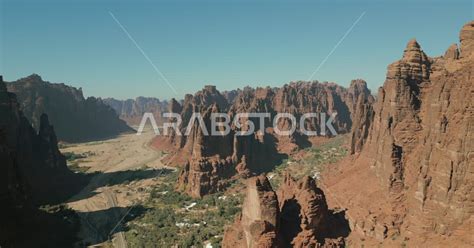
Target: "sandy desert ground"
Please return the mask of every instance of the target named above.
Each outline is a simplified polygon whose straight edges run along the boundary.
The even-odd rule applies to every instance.
[[[131,134],[122,135],[116,138],[103,141],[67,145],[60,151],[64,153],[87,154],[85,158],[77,159],[77,165],[81,167],[87,167],[89,173],[94,173],[88,185],[80,192],[68,201],[68,206],[78,212],[81,219],[81,229],[79,235],[83,242],[79,246],[102,243],[112,240],[114,247],[127,247],[123,232],[116,232],[120,227],[122,219],[142,200],[146,197],[147,193],[144,189],[158,183],[160,174],[165,168],[161,161],[162,153],[153,149],[149,145],[154,134],[151,130],[145,132],[141,135]],[[102,233],[98,230],[110,230],[110,233]]]

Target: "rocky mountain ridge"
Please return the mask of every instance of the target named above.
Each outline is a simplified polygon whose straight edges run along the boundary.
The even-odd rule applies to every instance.
[[[334,129],[339,133],[347,133],[351,131],[353,115],[356,111],[358,102],[372,103],[373,99],[364,80],[353,80],[348,90],[334,83],[304,82],[293,82],[280,88],[259,88],[255,89],[248,87],[238,93],[231,104],[214,86],[208,86],[194,95],[186,95],[182,105],[175,100],[170,100],[169,111],[180,114],[182,122],[178,129],[184,134],[189,124],[190,136],[178,135],[174,132],[166,136],[158,137],[154,142],[157,147],[171,151],[171,155],[167,158],[169,163],[184,165],[179,181],[178,187],[194,197],[199,197],[225,188],[227,179],[239,174],[245,177],[268,171],[289,154],[301,148],[310,146],[312,141],[309,137],[298,131],[286,136],[277,135],[273,128],[272,119],[278,113],[292,113],[298,120],[304,113],[337,113],[333,123]],[[232,123],[229,135],[221,136],[207,136],[196,119],[190,124],[193,113],[200,113],[207,128],[207,133],[211,133],[210,126],[211,113],[229,113],[231,121],[238,113],[269,113],[270,117],[266,119],[261,124],[259,118],[250,117],[256,128],[252,134],[247,136],[234,136],[238,131],[248,131],[248,126],[244,125],[240,128]],[[322,133],[321,118],[318,114],[316,118],[308,118],[304,124],[305,129]],[[283,118],[276,124],[280,130],[288,130],[292,124],[289,120]],[[299,131],[300,124],[297,120],[295,127]],[[264,126],[263,132],[258,128]],[[325,136],[330,135],[328,130]]]
[[[0,197],[1,201],[0,212],[2,222],[0,226],[0,240],[3,245],[22,248],[21,244],[30,242],[24,240],[23,232],[31,229],[32,218],[30,213],[36,211],[36,205],[54,202],[64,198],[75,189],[79,182],[74,174],[67,167],[65,158],[59,151],[54,128],[50,123],[46,114],[41,114],[38,132],[33,128],[21,110],[15,94],[8,92],[6,85],[0,75],[0,125]],[[44,228],[49,227],[49,223],[45,223]]]
[[[26,118],[30,121],[35,129],[39,129],[42,114],[47,114],[51,122],[55,125],[55,129],[59,140],[69,142],[75,142],[93,140],[111,137],[132,130],[124,121],[120,120],[114,110],[105,104],[101,99],[93,97],[84,98],[82,90],[63,84],[55,84],[44,81],[39,75],[34,74],[13,82],[5,83],[8,91],[14,93]]]
[[[125,121],[130,126],[138,126],[142,119],[144,113],[152,113],[154,116],[157,123],[160,124],[163,122],[162,113],[166,112],[168,108],[168,104],[167,101],[161,101],[157,98],[149,97],[138,97],[134,99],[119,100],[112,98],[107,98],[103,99],[103,102],[113,108],[120,118]]]

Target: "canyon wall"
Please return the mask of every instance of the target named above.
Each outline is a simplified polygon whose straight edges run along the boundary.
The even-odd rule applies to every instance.
[[[473,74],[474,70],[474,22],[470,22],[463,27],[460,34],[460,48],[455,44],[449,47],[444,56],[431,58],[425,54],[416,40],[409,41],[401,59],[389,65],[385,83],[379,90],[377,99],[373,106],[365,105],[360,110],[357,123],[354,127],[352,144],[356,159],[352,161],[344,161],[353,165],[344,165],[337,175],[329,173],[324,181],[333,194],[332,200],[348,208],[353,217],[350,225],[363,237],[371,237],[381,242],[396,242],[415,245],[419,242],[436,245],[457,244],[462,247],[474,243],[473,236],[469,234],[474,226],[473,220],[474,206],[473,185],[474,187],[473,138],[474,110],[473,106],[474,92]]]
[[[84,98],[82,90],[62,84],[55,84],[43,81],[40,76],[34,74],[27,77],[6,84],[8,91],[15,94],[25,117],[28,119],[35,129],[39,130],[42,115],[47,114],[50,120],[54,125],[59,140],[69,142],[75,142],[93,140],[107,138],[125,132],[133,131],[124,121],[120,120],[114,110],[97,98],[92,97]]]
[[[0,226],[0,240],[3,244],[8,245],[24,243],[22,235],[24,231],[32,229],[28,224],[32,222],[27,216],[36,209],[35,206],[42,204],[48,204],[62,200],[77,189],[81,181],[67,167],[65,158],[58,149],[56,136],[53,126],[49,124],[48,116],[44,114],[40,115],[38,132],[34,129],[22,112],[15,95],[7,91],[7,87],[0,75],[0,123],[0,197],[1,201],[0,210],[0,216],[2,220]],[[46,227],[50,223],[43,225]]]
[[[316,185],[315,180],[307,176],[296,182],[288,173],[278,191],[274,192],[267,178],[263,175],[248,179],[242,211],[233,224],[225,230],[222,247],[240,247],[245,248],[262,247],[344,247],[344,239],[349,233],[348,225],[343,212],[336,213],[328,208],[324,194]]]
[[[247,87],[242,90],[232,92],[236,96],[223,95],[213,86],[208,86],[194,95],[186,95],[182,105],[175,100],[171,100],[169,104],[169,110],[180,115],[183,121],[178,128],[183,135],[178,135],[174,132],[159,137],[154,141],[155,146],[161,149],[167,149],[172,152],[167,158],[167,162],[183,167],[179,180],[178,187],[192,196],[196,197],[222,190],[226,185],[227,179],[237,175],[247,177],[271,170],[274,165],[278,164],[289,154],[302,148],[311,146],[311,138],[301,133],[299,120],[302,115],[308,113],[318,113],[316,117],[307,119],[304,123],[305,130],[315,131],[321,136],[332,136],[328,129],[324,130],[321,125],[321,117],[319,113],[327,114],[327,120],[332,113],[337,113],[332,124],[337,133],[347,133],[351,131],[353,116],[361,102],[369,104],[373,99],[364,80],[354,80],[348,89],[344,88],[333,83],[305,82],[293,82],[280,88],[254,88]],[[232,122],[229,135],[217,136],[211,136],[211,117],[212,113],[228,113],[231,121],[238,113],[268,113],[270,117],[263,120],[255,117],[244,117],[240,128]],[[296,118],[296,132],[290,135],[278,135],[273,127],[273,119],[277,113],[292,113]],[[255,125],[255,130],[248,136],[236,136],[236,132],[244,132],[249,130],[249,126],[244,123],[248,119],[252,120]],[[277,126],[280,130],[289,130],[292,122],[288,119],[283,118],[278,121]],[[201,128],[200,122],[196,119],[191,119],[194,113],[200,113],[205,127]],[[189,127],[189,136],[184,135]]]

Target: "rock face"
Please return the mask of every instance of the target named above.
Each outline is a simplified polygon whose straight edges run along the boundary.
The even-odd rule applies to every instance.
[[[260,176],[249,179],[247,184],[246,195],[242,208],[242,212],[233,225],[227,229],[224,235],[223,247],[276,247],[277,243],[277,229],[279,225],[279,206],[277,197],[268,180],[265,176]]]
[[[42,114],[40,118],[39,132],[37,133],[32,127],[22,112],[14,94],[7,92],[5,83],[1,80],[0,85],[0,116],[2,116],[0,123],[0,138],[2,150],[2,161],[6,161],[6,165],[2,164],[6,172],[0,174],[6,178],[2,182],[10,182],[2,187],[2,195],[6,194],[9,189],[14,191],[8,194],[14,198],[20,195],[23,197],[34,197],[36,199],[41,199],[48,198],[48,195],[55,195],[50,191],[59,191],[53,187],[57,183],[67,182],[67,177],[73,174],[67,168],[65,159],[59,151],[56,136],[53,128],[49,123],[47,114]],[[57,175],[63,174],[65,179],[49,180],[46,175]],[[15,194],[16,189],[23,194]]]
[[[168,104],[165,100],[163,102],[156,98],[150,97],[137,97],[136,99],[118,100],[113,98],[109,98],[103,99],[103,102],[113,108],[120,118],[126,122],[130,126],[138,126],[142,119],[144,113],[152,113],[154,116],[157,124],[161,124],[163,121],[162,117],[162,113],[166,112],[168,108]]]
[[[460,37],[461,49],[462,57],[469,57],[473,55],[474,51],[474,21],[473,23],[472,21],[463,26],[463,27],[460,33]]]
[[[286,155],[304,147],[311,146],[310,138],[301,132],[299,120],[302,115],[308,113],[337,113],[333,123],[334,129],[339,133],[346,133],[351,131],[352,125],[352,117],[360,106],[370,105],[373,99],[364,81],[355,79],[348,90],[333,83],[305,82],[293,82],[280,88],[259,88],[255,89],[248,87],[233,93],[238,95],[232,96],[229,92],[225,97],[213,86],[208,86],[194,95],[186,95],[182,105],[173,99],[170,103],[170,110],[181,115],[183,121],[179,128],[181,134],[185,134],[189,125],[189,135],[177,135],[173,132],[167,136],[156,138],[155,143],[156,147],[167,148],[172,151],[168,162],[184,166],[179,181],[179,187],[193,197],[197,197],[223,189],[226,185],[226,180],[236,175],[247,176],[255,175],[270,170],[274,165],[279,163]],[[268,113],[270,117],[263,120],[255,117],[243,117],[241,128],[231,123],[229,135],[211,136],[211,117],[212,113],[228,113],[232,120],[238,113]],[[272,123],[277,113],[291,113],[297,118],[296,132],[291,135],[277,135]],[[320,135],[330,136],[329,130],[323,129],[321,125],[321,115],[308,119],[303,123],[306,130],[315,131]],[[255,125],[255,130],[249,136],[236,136],[236,132],[245,132],[249,130],[249,126],[244,124],[247,119],[252,120]],[[289,119],[281,118],[276,125],[281,130],[289,130],[292,124]],[[196,119],[191,119],[194,113],[200,114],[205,127],[201,128],[200,122]],[[366,133],[362,132],[359,136],[363,138]],[[360,121],[360,125],[370,126]]]
[[[44,114],[40,116],[39,133],[35,131],[21,111],[15,95],[8,92],[5,83],[0,75],[0,193],[1,204],[0,209],[0,216],[2,220],[0,227],[0,241],[8,245],[13,238],[21,232],[22,214],[16,217],[17,213],[24,213],[29,206],[53,201],[62,197],[75,186],[74,174],[68,170],[64,156],[59,152],[55,133],[53,128],[49,123],[48,116]]]
[[[359,123],[365,123],[354,128],[352,143],[355,151],[361,151],[353,166],[346,166],[339,175],[329,175],[326,182],[333,193],[341,200],[347,195],[357,195],[343,205],[356,216],[351,224],[362,236],[375,238],[383,242],[392,242],[387,237],[405,237],[408,243],[426,242],[436,245],[446,244],[464,246],[472,245],[473,240],[471,234],[474,209],[474,197],[472,193],[474,185],[473,140],[472,127],[474,123],[473,112],[474,81],[472,77],[474,70],[474,59],[472,55],[474,40],[474,21],[463,26],[460,37],[461,43],[460,52],[456,46],[451,46],[443,57],[430,58],[422,50],[419,44],[413,39],[409,42],[401,60],[389,65],[385,83],[380,89],[372,111],[369,106],[361,114]],[[353,176],[354,171],[361,171],[357,176]],[[368,135],[360,135],[368,130]]]
[[[300,247],[304,247],[311,246],[316,247],[318,243],[318,238],[324,241],[324,234],[327,233],[327,220],[329,215],[328,208],[324,194],[316,185],[313,179],[309,177],[305,177],[301,181],[296,182],[290,177],[286,175],[283,185],[278,191],[278,199],[280,200],[281,218],[281,236],[287,246]]]
[[[260,176],[249,179],[247,184],[246,197],[242,207],[242,213],[236,219],[235,223],[226,230],[223,241],[223,247],[309,247],[344,247],[343,237],[348,235],[348,227],[343,216],[337,216],[328,209],[324,194],[316,185],[315,181],[311,177],[306,177],[297,182],[288,175],[286,175],[284,182],[276,194],[265,176]],[[339,230],[338,234],[332,230]]]
[[[102,102],[102,100],[92,97],[84,98],[81,89],[77,89],[63,84],[53,84],[42,80],[40,76],[34,74],[32,75],[7,84],[8,91],[16,94],[18,101],[23,112],[26,117],[32,124],[35,129],[40,129],[41,117],[44,113],[48,115],[52,123],[54,123],[58,138],[63,141],[73,142],[105,138],[119,134],[123,132],[131,131],[124,121],[120,120],[114,110]]]
[[[375,98],[371,95],[367,88],[365,81],[361,80],[353,80],[350,87],[348,96],[351,115],[352,124],[351,141],[351,154],[353,154],[360,151],[368,135],[373,116],[373,103],[375,102]]]
[[[236,97],[243,91],[240,89],[236,89],[238,90],[223,91],[222,94],[224,96],[228,103],[233,104]]]

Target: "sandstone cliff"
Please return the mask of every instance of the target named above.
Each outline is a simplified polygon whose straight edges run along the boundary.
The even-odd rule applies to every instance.
[[[81,89],[77,89],[63,84],[55,84],[43,81],[40,76],[35,74],[6,84],[8,91],[16,95],[21,108],[25,116],[32,124],[35,129],[39,130],[42,113],[49,116],[51,123],[54,123],[58,138],[63,141],[73,142],[105,138],[119,134],[123,132],[131,131],[124,121],[120,120],[114,110],[102,102],[102,100],[92,97],[84,98]]]
[[[311,177],[306,177],[297,182],[288,175],[286,175],[284,182],[276,194],[265,176],[260,176],[248,179],[245,198],[242,208],[242,212],[236,219],[235,223],[226,230],[223,241],[223,247],[243,247],[247,248],[258,247],[344,247],[343,237],[347,236],[349,231],[343,212],[336,214],[329,210],[323,192],[316,185],[315,181]]]
[[[21,111],[15,95],[8,92],[5,84],[0,75],[0,195],[1,202],[0,211],[0,216],[2,220],[0,226],[0,240],[2,244],[14,247],[21,247],[24,231],[32,229],[29,225],[33,222],[28,216],[35,210],[36,205],[55,202],[66,197],[77,188],[79,182],[75,174],[68,170],[64,156],[59,152],[55,133],[53,127],[49,124],[48,116],[44,114],[40,116],[39,127],[39,132],[35,131]],[[45,223],[45,229],[49,224]]]
[[[401,60],[389,65],[385,83],[380,89],[373,110],[368,104],[359,115],[359,124],[354,128],[352,144],[354,152],[360,151],[354,162],[345,161],[354,165],[343,165],[340,172],[327,175],[325,182],[333,194],[332,201],[338,202],[348,209],[353,218],[351,224],[356,233],[365,238],[376,238],[379,242],[417,245],[420,241],[425,244],[470,246],[474,241],[470,233],[473,227],[474,199],[472,194],[474,185],[473,140],[472,127],[474,123],[473,101],[474,97],[474,81],[472,77],[474,69],[474,22],[470,22],[462,28],[460,36],[460,47],[454,45],[449,48],[443,57],[429,58],[414,39],[408,43]],[[350,196],[351,201],[345,200]]]
[[[249,179],[247,184],[246,195],[243,205],[241,214],[236,219],[235,223],[225,231],[222,247],[237,247],[241,248],[248,247],[276,247],[277,243],[277,229],[279,225],[279,206],[277,197],[268,180],[265,176],[260,176]]]
[[[160,148],[172,150],[167,162],[184,166],[177,186],[195,198],[203,195],[221,190],[226,187],[226,180],[236,175],[247,176],[255,175],[269,170],[289,154],[301,148],[311,146],[311,139],[299,131],[300,127],[299,118],[306,113],[324,113],[328,114],[337,113],[333,123],[335,130],[339,133],[351,132],[353,115],[363,103],[369,106],[373,100],[365,82],[361,80],[354,80],[348,89],[344,88],[333,83],[305,82],[293,82],[280,88],[259,88],[255,89],[248,87],[236,92],[236,96],[231,96],[232,102],[227,102],[228,96],[224,96],[213,86],[208,86],[194,95],[186,95],[182,105],[173,99],[170,103],[170,111],[181,115],[183,121],[179,129],[183,135],[189,125],[190,136],[178,136],[173,132],[167,136],[156,138],[155,145]],[[232,123],[229,135],[219,136],[208,136],[211,132],[210,115],[217,112],[228,113],[231,119],[239,113],[267,113],[271,116],[262,121],[258,118],[250,117],[255,125],[255,131],[249,136],[235,136],[236,132],[249,130],[244,121],[240,129]],[[296,132],[291,135],[283,136],[275,134],[272,123],[274,116],[278,113],[292,113],[297,119]],[[321,118],[318,114],[315,118],[308,118],[304,124],[306,130],[316,131],[319,135],[330,136],[330,131],[321,128]],[[207,128],[203,131],[198,120],[190,123],[193,113],[200,113]],[[277,123],[279,130],[290,130],[291,121],[284,118]],[[363,132],[360,137],[365,137]],[[264,127],[261,131],[260,125]]]
[[[6,178],[1,183],[8,182],[1,190],[18,190],[18,192],[22,192],[21,197],[32,198],[32,200],[52,198],[59,190],[53,187],[57,184],[66,183],[68,177],[74,174],[67,169],[65,157],[60,153],[57,144],[57,139],[52,125],[51,127],[47,114],[40,115],[39,131],[34,130],[21,110],[15,95],[6,91],[5,83],[1,80],[0,85],[0,101],[1,107],[0,114],[2,117],[0,121],[0,138],[2,150],[2,155],[7,164],[1,166],[7,171],[1,175]],[[61,175],[65,177],[54,180],[49,180],[47,176]],[[14,192],[10,194],[14,198],[15,194]]]

